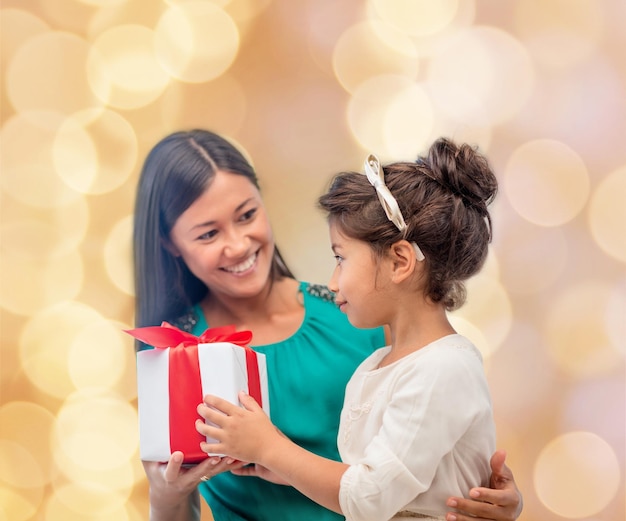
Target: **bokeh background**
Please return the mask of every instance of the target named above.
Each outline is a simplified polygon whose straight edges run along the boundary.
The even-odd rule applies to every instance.
[[[620,521],[625,518],[626,120],[626,3],[622,0],[220,0],[1,0],[0,255],[1,370],[0,439],[0,521],[142,520],[148,518],[147,483],[139,463],[133,342],[121,330],[134,324],[130,240],[134,193],[143,158],[156,141],[175,130],[204,126],[231,138],[254,160],[281,250],[300,279],[325,283],[332,267],[325,223],[314,202],[337,170],[359,169],[366,154],[373,151],[385,160],[413,158],[440,134],[478,145],[490,158],[502,186],[494,207],[495,237],[488,265],[469,285],[470,300],[453,318],[457,327],[480,345],[494,400],[498,438],[525,498],[523,521]]]

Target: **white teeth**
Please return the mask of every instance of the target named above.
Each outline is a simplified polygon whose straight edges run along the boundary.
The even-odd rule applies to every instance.
[[[244,271],[250,268],[254,263],[258,254],[255,253],[245,261],[237,265],[226,268],[223,268],[227,271],[233,273],[239,273]]]

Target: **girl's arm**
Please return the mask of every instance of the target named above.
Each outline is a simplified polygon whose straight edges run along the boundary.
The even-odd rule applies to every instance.
[[[198,420],[196,424],[197,430],[205,436],[218,440],[214,443],[201,443],[202,450],[210,454],[225,454],[242,461],[260,464],[276,474],[312,500],[337,513],[342,513],[339,503],[339,490],[341,477],[349,466],[314,454],[298,446],[280,433],[254,399],[242,391],[239,398],[243,408],[215,396],[206,396],[203,404],[198,406],[198,414],[218,427],[214,427]]]

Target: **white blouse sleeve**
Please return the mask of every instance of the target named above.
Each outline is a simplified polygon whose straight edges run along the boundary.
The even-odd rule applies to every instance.
[[[389,519],[430,487],[442,458],[451,452],[459,440],[478,416],[492,410],[481,361],[470,351],[455,353],[445,349],[435,349],[419,358],[419,363],[408,362],[400,367],[388,389],[382,423],[378,432],[367,445],[362,460],[352,463],[341,479],[339,500],[344,516],[351,521],[359,521]]]

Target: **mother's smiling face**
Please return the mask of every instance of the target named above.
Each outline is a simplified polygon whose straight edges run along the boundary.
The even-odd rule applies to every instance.
[[[269,283],[275,245],[271,226],[259,191],[246,177],[219,170],[205,191],[177,219],[170,233],[170,243],[167,247],[172,254],[181,257],[191,272],[207,286],[212,295],[233,298],[247,298],[257,296]]]

